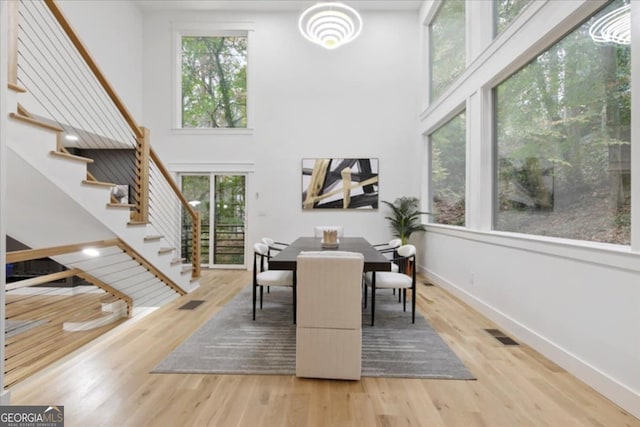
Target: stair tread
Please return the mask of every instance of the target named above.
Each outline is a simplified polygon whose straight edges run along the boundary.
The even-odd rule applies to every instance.
[[[135,208],[136,205],[135,204],[117,203],[108,203],[107,205],[108,207],[117,208],[126,208],[128,209]]]
[[[51,154],[55,156],[71,160],[74,160],[86,163],[92,163],[95,161],[92,159],[88,158],[71,154],[70,153],[62,152],[54,150],[51,150],[50,153]]]
[[[148,221],[132,221],[134,220],[127,222],[127,225],[132,226],[145,226],[151,223]]]
[[[83,179],[82,184],[98,186],[109,187],[113,187],[117,184],[107,182],[97,181],[84,180]]]
[[[56,132],[65,132],[62,128],[42,121],[25,116],[17,113],[12,113],[8,114],[10,118],[14,119],[36,126],[49,130]]]
[[[171,265],[174,265],[186,261],[186,258],[175,258],[171,260]]]
[[[158,253],[161,254],[173,252],[175,249],[176,248],[168,247],[163,247],[158,250]]]
[[[21,93],[26,93],[27,91],[26,89],[16,84],[8,82],[10,83],[6,84],[8,85],[8,88],[16,92]]]
[[[165,236],[161,235],[149,235],[144,237],[144,241],[153,241],[162,239]]]

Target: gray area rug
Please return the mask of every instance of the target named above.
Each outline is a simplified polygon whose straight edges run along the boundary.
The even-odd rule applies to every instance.
[[[5,324],[6,338],[9,338],[24,332],[48,322],[45,320],[24,320],[6,319]]]
[[[295,375],[295,352],[296,330],[292,322],[292,290],[283,288],[271,288],[271,293],[264,293],[264,306],[262,310],[257,309],[256,322],[252,321],[252,307],[251,286],[248,286],[226,305],[155,368],[152,373],[268,374]],[[405,313],[389,289],[376,293],[376,326],[370,327],[370,307],[363,312],[362,341],[362,375],[366,377],[397,377],[404,378],[475,379],[455,354],[432,328],[420,313],[416,312],[416,323],[412,325],[410,311]]]

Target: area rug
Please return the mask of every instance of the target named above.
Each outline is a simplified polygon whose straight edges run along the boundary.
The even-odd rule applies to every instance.
[[[6,319],[5,324],[6,338],[9,338],[24,332],[48,322],[45,320],[26,320]]]
[[[295,359],[296,329],[292,322],[292,290],[284,288],[271,288],[270,294],[265,292],[263,310],[257,310],[256,321],[252,321],[252,307],[251,286],[248,286],[218,312],[164,360],[153,369],[152,373],[266,374],[295,375]],[[432,328],[420,313],[416,312],[416,323],[412,325],[410,311],[405,312],[389,290],[383,290],[376,294],[376,323],[374,327],[370,327],[370,309],[363,310],[362,343],[362,375],[366,377],[431,378],[471,380],[475,379],[455,354]]]

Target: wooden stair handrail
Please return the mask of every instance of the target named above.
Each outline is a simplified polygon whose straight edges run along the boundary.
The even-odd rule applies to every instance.
[[[54,0],[44,0],[44,2],[60,25],[87,65],[91,70],[103,88],[122,115],[130,127],[135,136],[140,139],[143,136],[137,123],[108,81],[96,63],[90,55],[88,50],[82,42]]]
[[[76,275],[82,279],[103,290],[117,298],[124,301],[127,305],[127,316],[131,318],[132,312],[132,307],[133,303],[132,298],[121,292],[116,289],[84,271],[80,270]]]
[[[35,259],[46,258],[69,253],[78,252],[85,248],[90,247],[97,248],[114,246],[118,246],[119,239],[113,239],[109,240],[104,240],[66,245],[44,248],[23,250],[7,252],[6,257],[6,263],[11,263],[34,260]]]
[[[150,146],[150,157],[156,164],[160,172],[180,201],[185,210],[191,218],[193,223],[193,238],[192,243],[193,247],[192,254],[192,264],[193,268],[191,276],[195,278],[200,277],[201,270],[200,263],[200,217],[199,213],[195,211],[177,185],[171,174],[166,168],[155,151]]]
[[[69,278],[77,275],[81,270],[75,268],[72,269],[54,273],[44,275],[6,284],[5,291],[9,291],[26,287],[30,287],[52,282],[58,280]]]
[[[152,274],[154,275],[168,286],[178,293],[180,295],[185,295],[187,292],[178,285],[173,282],[172,280],[150,263],[141,255],[125,242],[119,239],[118,240],[117,246],[144,267]]]
[[[6,255],[6,263],[12,263],[50,257],[69,253],[78,252],[87,247],[91,247],[95,248],[116,246],[126,253],[168,286],[181,295],[185,295],[186,291],[176,284],[124,241],[118,238],[117,239],[89,242],[45,248],[24,250],[8,252]]]
[[[182,205],[188,213],[191,218],[195,220],[196,216],[196,212],[188,202],[187,200],[176,184],[171,174],[166,168],[160,159],[155,151],[151,147],[150,152],[150,156],[153,161],[157,164],[160,171],[163,176],[169,184],[174,192],[180,200]]]

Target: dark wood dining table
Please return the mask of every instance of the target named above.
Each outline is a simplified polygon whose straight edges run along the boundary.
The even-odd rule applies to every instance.
[[[305,251],[344,251],[361,253],[364,257],[364,271],[390,271],[391,267],[391,262],[365,239],[361,237],[343,237],[339,239],[339,243],[337,249],[322,249],[322,238],[306,237],[300,237],[269,260],[269,268],[275,270],[296,270],[297,257],[300,252]]]

